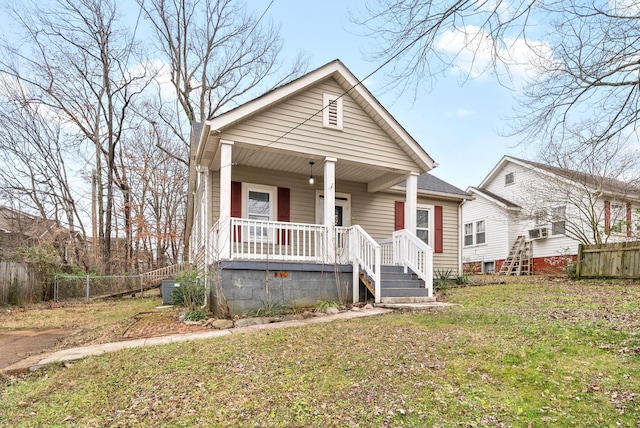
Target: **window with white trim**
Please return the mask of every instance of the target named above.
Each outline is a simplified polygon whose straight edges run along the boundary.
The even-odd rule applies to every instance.
[[[272,239],[268,235],[268,228],[260,225],[260,221],[274,221],[276,217],[276,202],[277,188],[275,187],[247,183],[243,183],[243,218],[259,222],[249,227],[249,238],[252,240],[264,240],[266,241]]]
[[[556,206],[551,209],[551,235],[562,235],[566,234],[566,206]]]
[[[327,93],[323,93],[323,127],[341,130],[343,129],[343,99],[341,96]]]
[[[417,209],[416,226],[416,233],[417,237],[423,240],[426,244],[430,245],[430,218],[431,216],[430,209],[422,209]]]
[[[538,228],[543,227],[547,225],[547,213],[545,209],[539,209],[534,212],[533,217],[534,217],[535,227]]]
[[[473,222],[465,223],[463,227],[464,233],[464,246],[469,246],[485,244],[486,242],[486,220],[479,220]]]
[[[610,217],[611,233],[614,234],[625,234],[627,221],[626,220],[626,208],[623,204],[617,203],[611,203]]]

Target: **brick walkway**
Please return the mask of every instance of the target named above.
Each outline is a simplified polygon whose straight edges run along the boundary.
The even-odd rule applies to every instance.
[[[127,339],[144,338],[162,336],[172,334],[177,334],[198,332],[211,330],[209,328],[201,326],[192,326],[184,324],[178,320],[178,313],[173,312],[157,312],[140,314],[135,317],[136,321],[127,330],[122,337]]]

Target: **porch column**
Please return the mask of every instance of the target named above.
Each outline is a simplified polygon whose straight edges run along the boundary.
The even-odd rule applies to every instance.
[[[335,242],[334,244],[335,233],[334,228],[335,224],[335,164],[338,159],[326,156],[324,166],[324,225],[327,226],[327,234],[328,232],[326,249],[327,249],[326,259],[328,263],[333,263],[335,260]]]
[[[219,217],[219,232],[217,242],[217,255],[219,259],[226,259],[230,258],[230,240],[231,232],[230,228],[231,208],[231,183],[232,161],[232,151],[233,141],[220,140],[220,195],[219,204],[220,208]]]
[[[406,190],[405,213],[405,228],[414,234],[416,233],[417,219],[417,183],[418,173],[413,172],[406,178]]]
[[[213,254],[211,254],[211,246],[213,242],[213,237],[209,236],[210,227],[211,227],[210,207],[211,202],[209,197],[210,193],[210,172],[208,167],[201,167],[198,172],[200,175],[199,181],[200,179],[202,190],[202,194],[200,195],[201,215],[201,219],[200,219],[202,235],[204,239],[205,271],[208,271],[208,267],[212,262]]]

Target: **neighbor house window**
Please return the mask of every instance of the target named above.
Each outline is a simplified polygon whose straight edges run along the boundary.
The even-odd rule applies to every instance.
[[[491,262],[484,262],[483,265],[483,270],[481,270],[485,273],[495,273],[495,262],[493,261],[489,261]]]
[[[474,222],[465,223],[463,228],[464,230],[464,246],[468,246],[484,244],[486,243],[486,220],[479,220]]]
[[[538,228],[546,225],[547,223],[547,215],[546,210],[542,209],[541,209],[534,211],[534,220],[536,228]]]
[[[515,181],[515,179],[514,172],[510,172],[505,175],[505,185],[509,185],[514,183]]]
[[[429,245],[430,233],[430,210],[424,209],[418,209],[417,212],[416,233],[418,238],[422,239],[425,243]]]
[[[476,240],[475,244],[483,244],[486,242],[485,223],[485,222],[486,221],[482,220],[475,223],[476,227],[476,235],[475,233]]]
[[[473,245],[473,223],[466,223],[464,226],[464,244],[465,246],[469,246]]]
[[[566,234],[566,206],[558,206],[552,208],[552,214],[551,218],[552,222],[551,225],[551,235],[562,235]]]
[[[611,233],[615,233],[617,234],[626,232],[626,210],[624,206],[625,205],[613,203],[611,205],[611,222],[610,220],[611,228]]]
[[[343,129],[343,97],[336,95],[327,93],[323,93],[323,126],[327,128]]]

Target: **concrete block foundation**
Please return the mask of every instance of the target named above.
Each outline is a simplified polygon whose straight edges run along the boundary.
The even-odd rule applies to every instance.
[[[246,314],[253,311],[281,308],[298,308],[313,307],[320,301],[340,301],[340,295],[352,297],[352,265],[334,265],[299,263],[233,262],[221,262],[216,272],[212,266],[212,280],[208,289],[209,310],[215,314],[220,315],[219,304],[226,300],[232,315]],[[215,276],[219,276],[223,296],[218,295]],[[338,272],[340,286],[342,291],[339,295],[336,271]]]

